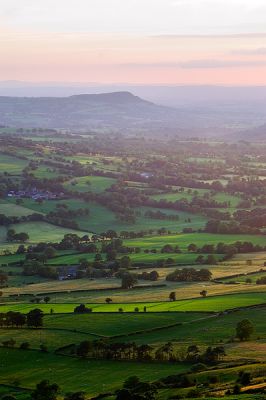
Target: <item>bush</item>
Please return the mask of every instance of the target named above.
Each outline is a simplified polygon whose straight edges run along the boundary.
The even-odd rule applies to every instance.
[[[203,371],[207,369],[207,366],[203,363],[198,363],[193,365],[192,364],[191,370],[192,372],[196,372]]]
[[[21,342],[20,349],[26,350],[29,349],[30,345],[29,342],[23,342],[22,344]]]

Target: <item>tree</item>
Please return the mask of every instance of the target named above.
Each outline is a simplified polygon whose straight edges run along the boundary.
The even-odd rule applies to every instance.
[[[87,356],[92,347],[91,343],[88,341],[82,341],[78,346],[76,350],[77,355],[84,358],[85,357]]]
[[[169,300],[172,301],[176,301],[176,293],[175,292],[171,292],[169,295]]]
[[[110,298],[106,298],[105,301],[108,305],[109,304],[112,302],[112,299]]]
[[[120,264],[121,268],[126,269],[130,267],[131,265],[131,261],[130,257],[126,256],[123,256],[120,260]]]
[[[209,254],[206,259],[206,264],[211,265],[213,265],[217,264],[217,260],[215,256],[213,254]]]
[[[8,275],[3,272],[0,271],[0,286],[2,286],[6,285],[6,284],[8,280]]]
[[[8,229],[6,236],[6,240],[9,241],[13,241],[14,239],[14,237],[16,233],[14,229]]]
[[[85,400],[85,393],[81,391],[79,392],[67,393],[65,397],[64,396],[64,400]]]
[[[43,312],[39,309],[33,309],[35,310],[31,310],[27,315],[27,326],[31,327],[35,327],[35,328],[44,326],[43,325]]]
[[[80,304],[80,305],[75,307],[74,312],[75,313],[87,313],[92,312],[92,309],[90,308],[88,308],[84,305],[86,304]]]
[[[189,244],[187,249],[188,249],[189,252],[196,252],[197,251],[197,247],[196,244],[192,243],[190,244]]]
[[[44,302],[47,304],[51,299],[49,296],[45,296],[44,298]]]
[[[251,321],[247,319],[245,319],[239,322],[238,323],[236,327],[236,337],[242,341],[247,340],[249,339],[251,335],[254,331],[254,327]]]
[[[137,282],[137,280],[135,276],[129,273],[126,273],[122,275],[122,279],[121,286],[123,289],[128,289],[133,287]]]
[[[207,290],[202,290],[200,293],[200,294],[202,297],[206,297],[207,295]]]
[[[37,384],[35,389],[32,393],[31,396],[32,400],[56,400],[59,392],[59,386],[56,384],[51,384],[48,380],[44,380]]]
[[[56,252],[54,248],[55,247],[50,246],[46,247],[46,248],[44,252],[44,254],[47,259],[54,258],[56,256]]]

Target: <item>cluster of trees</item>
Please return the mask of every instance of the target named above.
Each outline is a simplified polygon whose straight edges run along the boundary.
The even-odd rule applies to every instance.
[[[159,210],[157,211],[147,210],[144,215],[145,217],[154,219],[165,220],[177,221],[179,220],[179,216],[175,214],[167,214]]]
[[[8,280],[8,276],[4,271],[0,270],[0,287],[3,287],[7,285]]]
[[[9,242],[22,242],[22,243],[26,242],[29,238],[29,237],[28,233],[24,232],[16,233],[14,229],[8,229],[6,237],[6,240]]]
[[[256,284],[261,285],[266,285],[266,276],[265,276],[263,277],[262,277],[256,280]]]
[[[243,225],[248,226],[254,228],[262,228],[266,226],[266,213],[265,208],[253,208],[255,209],[247,210],[237,210],[233,215],[236,220]]]
[[[42,380],[41,382],[36,385],[36,387],[31,394],[31,399],[34,400],[57,400],[58,397],[61,391],[59,386],[55,383],[50,383],[50,381],[46,380]],[[85,400],[86,398],[85,392],[81,391],[77,391],[79,392],[71,392],[67,393],[64,397],[62,397],[63,400]],[[61,399],[61,395],[60,398]]]
[[[228,234],[257,234],[261,233],[260,229],[256,227],[252,227],[247,225],[242,224],[239,222],[235,220],[231,221],[224,221],[213,219],[214,220],[210,220],[206,223],[204,231],[209,233]]]
[[[177,253],[175,254],[181,253],[181,251],[178,245],[173,246],[169,244],[165,244],[161,249],[161,253]]]
[[[237,241],[230,244],[226,244],[220,241],[217,245],[210,244],[206,244],[199,248],[196,244],[192,243],[188,245],[187,250],[190,252],[205,254],[225,254],[227,258],[232,256],[238,253],[245,253],[265,251],[266,250],[266,246],[263,246],[246,241],[245,242]]]
[[[156,397],[157,392],[157,388],[155,384],[147,382],[142,382],[137,376],[133,376],[128,378],[127,379],[123,384],[123,388],[117,391],[116,392],[116,400],[154,400]]]
[[[16,327],[16,328],[20,327],[20,328],[26,325],[30,327],[38,328],[43,326],[43,312],[39,309],[33,309],[27,314],[26,315],[19,312],[16,312],[10,311],[6,313],[0,313],[0,326],[3,327]]]
[[[213,347],[209,346],[203,353],[200,353],[200,348],[196,345],[191,345],[187,348],[186,361],[187,361],[195,363],[203,363],[208,365],[212,364],[216,364],[218,362],[226,355],[225,350],[223,346],[219,346]]]
[[[205,281],[210,281],[212,276],[212,273],[207,269],[203,269],[197,270],[193,268],[184,268],[182,269],[177,269],[173,272],[167,275],[166,278],[167,281],[182,282]]]
[[[159,276],[158,272],[156,270],[152,270],[154,271],[148,272],[145,271],[137,275],[137,279],[143,280],[156,281],[158,280]]]
[[[203,363],[210,365],[218,363],[226,354],[223,346],[207,347],[202,353],[197,345],[190,345],[187,349],[186,354],[177,353],[172,342],[168,342],[158,347],[154,347],[147,344],[138,345],[134,342],[120,343],[111,343],[105,340],[96,340],[94,341],[83,341],[75,347],[75,352],[79,357],[86,358],[124,360],[147,361],[164,361],[173,362],[184,361],[196,363]]]

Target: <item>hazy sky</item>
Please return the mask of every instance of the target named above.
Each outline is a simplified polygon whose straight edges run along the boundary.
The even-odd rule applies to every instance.
[[[118,82],[141,83],[194,84],[266,84],[266,0],[0,0],[0,80],[60,81],[99,82],[105,83]]]

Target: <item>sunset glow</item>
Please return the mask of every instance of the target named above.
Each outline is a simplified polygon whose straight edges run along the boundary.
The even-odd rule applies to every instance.
[[[252,2],[243,0],[226,1],[190,0],[169,1],[155,0],[138,1],[104,0],[97,1],[71,0],[53,2],[22,0],[19,6],[15,0],[2,0],[1,5],[0,20],[1,24],[0,33],[1,58],[0,71],[1,80],[56,81],[88,82],[109,83],[114,82],[166,84],[212,84],[257,85],[266,84],[266,25],[266,3],[258,0]]]

